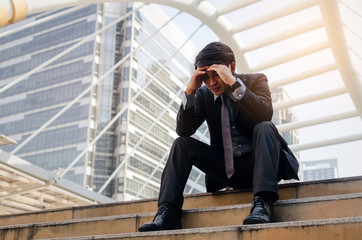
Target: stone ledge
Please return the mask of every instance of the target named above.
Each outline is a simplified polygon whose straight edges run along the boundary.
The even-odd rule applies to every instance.
[[[87,236],[72,237],[60,238],[53,238],[48,240],[73,240],[77,239],[81,240],[92,239],[109,239],[132,238],[151,237],[172,236],[179,235],[202,234],[211,234],[219,232],[243,232],[263,230],[267,229],[286,228],[298,228],[319,227],[329,225],[361,224],[362,224],[362,217],[352,217],[350,218],[324,219],[320,220],[298,221],[292,222],[274,223],[266,224],[246,225],[242,225],[219,227],[197,228],[192,229],[174,230],[165,231],[147,232],[134,233],[112,234],[103,235]]]
[[[140,204],[155,203],[154,206],[156,206],[157,198],[152,198],[150,199],[145,199],[112,203],[93,205],[72,207],[70,208],[59,208],[37,211],[21,213],[17,214],[5,215],[0,215],[0,220],[5,219],[11,217],[19,217],[34,216],[42,214],[52,213],[57,214],[55,213],[69,212],[70,218],[76,212],[84,210],[94,210],[103,208],[123,206],[129,206],[133,204]],[[289,189],[295,189],[294,197],[291,199],[299,198],[298,193],[299,190],[303,189],[303,187],[307,187],[315,185],[317,186],[319,185],[341,183],[347,182],[346,183],[358,181],[362,181],[362,176],[355,176],[357,177],[340,178],[324,180],[305,182],[301,182],[282,184],[279,185],[280,192]],[[222,196],[226,196],[236,194],[249,194],[250,200],[251,202],[252,195],[248,189],[244,190],[239,190],[223,191],[212,193],[201,193],[195,194],[185,195],[185,204],[186,206],[188,201],[194,199],[198,199],[206,197]],[[362,192],[362,183],[360,191]],[[185,206],[185,210],[187,207]]]
[[[153,217],[155,214],[155,212],[148,212],[146,213],[129,214],[121,215],[116,215],[100,217],[85,218],[69,220],[56,221],[36,223],[22,224],[16,225],[0,226],[0,231],[4,229],[29,228],[34,227],[38,228],[41,227],[46,227],[60,225],[67,225],[81,223],[101,221],[119,220],[121,219],[138,218]],[[312,203],[331,201],[335,201],[351,199],[357,199],[362,198],[362,193],[355,193],[351,194],[347,194],[319,197],[313,197],[300,199],[282,200],[277,201],[274,205],[275,207],[280,206],[285,206],[297,204]],[[184,210],[184,214],[194,214],[208,212],[213,212],[229,210],[247,208],[245,209],[251,208],[251,202],[246,204],[242,204],[221,206],[209,207],[190,209]]]

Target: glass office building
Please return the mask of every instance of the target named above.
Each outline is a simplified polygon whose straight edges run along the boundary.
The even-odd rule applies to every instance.
[[[89,41],[62,58],[33,74],[26,79],[0,94],[0,131],[20,143],[28,137],[70,101],[82,92],[90,83],[94,74],[95,65],[93,59],[95,55],[95,41]],[[1,87],[17,79],[28,72],[74,44],[83,37],[94,32],[97,27],[96,14],[98,6],[90,6],[71,14],[66,15],[6,36],[0,39],[0,83]],[[89,127],[91,107],[90,102],[90,94],[80,100],[52,124],[15,154],[37,165],[49,170],[56,170],[66,167],[76,156],[91,134],[91,128]],[[85,179],[82,174],[77,174],[85,165],[86,159],[84,156],[66,177],[83,185]],[[2,32],[15,28],[19,25],[30,23],[48,16],[50,14],[41,14],[30,16],[22,22],[2,28]],[[2,147],[6,151],[10,151],[18,145]]]
[[[302,180],[305,181],[312,181],[330,179],[338,178],[339,177],[338,170],[338,160],[336,159],[323,159],[325,160],[320,160],[308,161],[302,162]]]
[[[44,67],[24,80],[0,94],[0,133],[10,137],[19,144],[1,147],[4,151],[11,152],[33,133],[92,84],[98,80],[98,85],[87,92],[66,111],[28,143],[14,153],[20,157],[34,164],[59,174],[75,159],[80,158],[64,177],[97,192],[102,188],[102,193],[118,200],[127,200],[139,198],[157,197],[162,170],[167,158],[170,145],[177,136],[175,132],[176,116],[186,84],[193,69],[194,57],[197,51],[173,22],[165,24],[169,17],[153,4],[144,6],[105,31],[90,39],[63,57]],[[0,38],[0,88],[22,76],[80,41],[87,36],[95,33],[141,5],[131,3],[108,3],[88,6],[37,25]],[[204,192],[204,175],[195,167],[191,172],[184,194]],[[67,10],[63,9],[55,11],[33,15],[21,22],[0,29],[1,33]],[[273,120],[276,125],[293,120],[294,115],[288,110],[283,109],[274,112]],[[204,125],[193,136],[209,144],[209,138],[206,125]],[[298,135],[295,131],[282,134],[291,145],[298,142]],[[93,141],[105,127],[108,128],[94,145],[89,147],[85,155],[80,155],[87,145]],[[275,90],[272,95],[274,102],[287,97],[283,90]],[[117,173],[104,189],[103,185],[116,169]],[[109,70],[118,62],[122,63],[108,74]],[[114,117],[119,117],[112,125],[106,126]]]
[[[99,190],[113,172],[117,169],[117,174],[101,193],[119,200],[128,200],[138,198],[157,197],[161,173],[166,160],[170,145],[177,136],[175,132],[175,119],[186,83],[192,70],[196,49],[190,42],[180,48],[187,39],[172,22],[162,26],[169,18],[157,6],[147,5],[75,49],[63,57],[42,68],[19,83],[0,94],[0,132],[16,140],[19,144],[0,147],[9,153],[93,83],[101,79],[100,83],[77,101],[70,108],[23,147],[14,153],[20,157],[55,173],[61,169],[65,169],[108,124],[115,116],[119,117],[104,133],[101,138],[82,155],[65,177],[95,191]],[[129,3],[108,3],[88,6],[37,25],[0,38],[0,88],[13,81],[80,41],[89,34],[94,34],[100,29],[135,9],[140,5]],[[199,170],[193,169],[184,193],[193,193],[204,191],[204,179]],[[2,28],[0,33],[63,11],[63,9],[49,13],[42,13],[31,16],[21,22]],[[206,126],[202,126],[194,137],[209,143]],[[107,74],[110,68],[121,60],[121,64],[112,73]]]
[[[282,124],[296,122],[297,120],[291,108],[277,108],[279,109],[274,108],[273,114],[272,121],[276,126]],[[290,98],[286,91],[282,88],[278,88],[276,89],[272,89],[271,91],[271,95],[273,104],[277,104],[279,102],[285,101],[290,99]],[[297,129],[286,131],[281,133],[282,136],[289,145],[295,145],[299,143],[299,134]],[[299,152],[294,152],[294,153],[300,164],[300,156]],[[282,180],[281,183],[286,183],[295,182],[295,180]],[[299,178],[301,178],[300,175]]]
[[[272,120],[272,122],[276,125],[280,125],[282,124],[296,122],[297,120],[291,108],[283,108],[279,109],[274,109]],[[273,103],[274,104],[284,101],[289,100],[290,98],[287,93],[283,88],[279,88],[271,90],[271,95]],[[282,132],[281,134],[288,144],[291,145],[298,144],[299,142],[299,137],[298,130],[291,130],[286,132]]]

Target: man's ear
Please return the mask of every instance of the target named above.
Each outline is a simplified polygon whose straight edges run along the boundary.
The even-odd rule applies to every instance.
[[[236,66],[235,62],[232,62],[230,65],[231,71],[233,75],[235,74]]]

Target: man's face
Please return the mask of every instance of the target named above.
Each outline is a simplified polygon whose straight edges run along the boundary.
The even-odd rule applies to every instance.
[[[206,86],[212,93],[216,95],[220,95],[226,91],[229,87],[229,85],[224,82],[220,77],[216,71],[207,71],[206,69],[206,73],[202,75],[201,76],[202,81],[204,82]]]

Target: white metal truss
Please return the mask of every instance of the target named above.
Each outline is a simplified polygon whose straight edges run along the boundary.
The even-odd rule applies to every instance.
[[[274,83],[278,83],[279,87],[292,82],[301,81],[309,77],[315,76],[337,69],[340,73],[344,82],[346,90],[352,100],[359,117],[362,118],[362,96],[361,69],[356,69],[352,64],[347,52],[348,47],[344,39],[343,28],[346,24],[342,22],[339,12],[338,4],[343,4],[343,1],[331,0],[303,0],[287,1],[289,3],[278,9],[270,11],[266,10],[264,14],[240,22],[230,23],[225,16],[238,10],[259,2],[260,0],[236,1],[225,1],[225,4],[220,4],[216,7],[210,1],[202,0],[189,0],[185,1],[177,0],[172,1],[162,0],[140,1],[146,3],[155,3],[165,5],[176,8],[189,14],[197,18],[215,32],[220,39],[231,47],[236,53],[237,65],[240,72],[253,72],[258,71],[284,63],[319,51],[323,49],[330,49],[333,53],[335,60],[334,64],[328,64],[324,67],[317,67],[315,71],[309,71],[286,77],[289,79],[276,79]],[[245,45],[236,34],[261,25],[267,22],[285,17],[313,6],[319,6],[321,12],[322,18],[297,27],[291,31],[286,31],[277,35],[259,40],[249,45]],[[307,46],[301,50],[289,53],[283,56],[275,57],[269,61],[253,65],[247,58],[245,54],[250,51],[276,43],[322,27],[327,31],[328,41]],[[85,0],[66,0],[59,2],[48,2],[38,0],[23,1],[27,3],[28,14],[67,7],[81,5],[87,5],[91,3],[110,2],[132,2],[134,1],[99,0],[95,1]],[[361,14],[357,10],[356,14],[361,18]],[[356,53],[361,62],[360,53]],[[272,90],[275,84],[271,83]],[[362,36],[357,36],[360,40]],[[9,12],[9,16],[13,14]],[[314,146],[311,142],[310,146]]]
[[[3,145],[15,144],[17,142],[4,135],[0,134],[0,146]]]
[[[103,32],[113,26],[127,17],[133,13],[133,11],[116,20],[94,33],[84,38],[80,41],[71,47],[67,49],[40,65],[31,71],[27,73],[0,89],[0,93],[15,85],[14,82],[18,83],[24,80],[29,76],[39,71],[50,64],[59,59],[91,39],[95,38],[99,34]],[[70,102],[55,115],[45,123],[37,130],[30,136],[20,144],[13,150],[12,150],[11,154],[14,154],[35,137],[44,129],[52,123],[62,114],[78,101],[93,88],[112,72],[121,64],[128,58],[126,57],[121,60],[116,64],[106,73],[94,82],[86,89]],[[73,166],[77,162],[75,161],[69,168]],[[86,152],[84,151],[80,157]],[[62,176],[66,175],[64,173]],[[135,11],[139,9],[135,9]]]
[[[114,200],[86,189],[68,180],[63,179],[57,183],[52,181],[53,173],[38,167],[20,158],[0,150],[0,214],[20,213],[26,211],[38,211],[51,208],[59,208],[93,204],[114,202]]]
[[[358,68],[352,62],[348,49],[354,54],[360,66],[362,53],[350,49],[345,39],[343,28],[349,27],[347,23],[343,22],[339,9],[339,5],[344,5],[343,1],[331,0],[296,0],[290,1],[277,10],[266,10],[263,14],[247,19],[240,18],[239,22],[230,22],[227,17],[235,12],[261,2],[260,0],[239,0],[220,2],[215,6],[212,1],[204,0],[147,0],[142,2],[146,4],[153,3],[165,5],[178,9],[193,16],[209,27],[218,37],[235,51],[237,65],[239,72],[255,72],[278,66],[315,53],[328,49],[332,52],[334,59],[333,63],[326,63],[306,71],[281,77],[270,82],[270,88],[273,89],[295,83],[333,71],[338,71],[344,83],[343,87],[311,94],[274,104],[274,109],[280,109],[297,106],[348,93],[353,103],[354,109],[343,112],[336,113],[331,110],[328,116],[291,123],[287,123],[277,126],[280,132],[292,130],[334,121],[358,117],[362,119],[362,67]],[[309,8],[318,6],[320,10],[321,18],[296,26],[290,30],[262,38],[247,44],[242,41],[238,34],[272,21],[280,19]],[[255,63],[248,59],[247,54],[249,53],[318,29],[324,29],[328,38],[324,41],[317,41],[296,50],[291,51],[283,55],[273,57],[268,60]],[[111,2],[133,2],[135,1],[97,0],[67,0],[59,1],[25,0],[20,2],[26,4],[28,14],[74,6],[84,6],[92,3]],[[290,147],[295,151],[299,151],[336,144],[362,140],[362,133],[357,133],[348,136],[307,143],[301,143]],[[72,163],[72,164],[55,178],[60,181],[65,174],[85,153],[89,147],[99,139],[128,107],[122,109]],[[0,27],[2,22],[13,22],[19,19],[19,13],[24,12],[25,6],[14,5],[0,20]],[[51,59],[8,85],[0,89],[0,93],[13,86],[48,64],[54,61],[81,44],[81,42],[55,59]],[[21,189],[27,192],[33,189],[43,190],[44,185],[26,182],[21,184]],[[101,193],[124,163],[122,162],[99,191]],[[7,187],[8,197],[20,195],[11,187]],[[106,75],[120,65],[125,60],[120,60]],[[361,21],[362,12],[354,12]],[[352,31],[361,42],[362,36]],[[147,183],[146,182],[137,195],[140,195]],[[66,11],[71,12],[77,8],[72,8]],[[1,34],[0,37],[10,32],[10,31]],[[156,167],[150,177],[157,171]],[[10,5],[5,3],[5,8]],[[16,153],[18,148],[11,153]],[[0,13],[4,12],[3,7]],[[38,133],[43,129],[39,128]],[[151,130],[152,126],[147,132]]]
[[[176,100],[186,86],[186,84],[183,86],[185,87],[180,89],[180,90],[171,101],[159,115],[155,122],[149,127],[143,137],[136,143],[128,157],[123,160],[116,169],[111,175],[110,177],[100,189],[99,192],[100,194],[115,176],[126,162],[127,162],[129,157],[133,153],[135,149],[137,149],[145,138],[145,137],[156,125],[156,124],[172,105]],[[166,68],[167,63],[171,61],[179,52],[190,40],[195,33],[204,25],[202,24],[201,24],[194,33],[190,35],[188,39],[184,42],[176,52],[172,54],[172,56],[164,62],[161,66],[148,82],[142,87],[142,90],[146,89],[156,78],[161,71],[162,71],[165,66]],[[142,91],[137,92],[132,98],[130,102],[130,103],[134,102],[137,98],[142,92]],[[120,113],[123,113],[124,109],[125,111],[129,105],[128,103],[128,106],[121,110]],[[117,114],[114,118],[118,118],[121,114]]]

